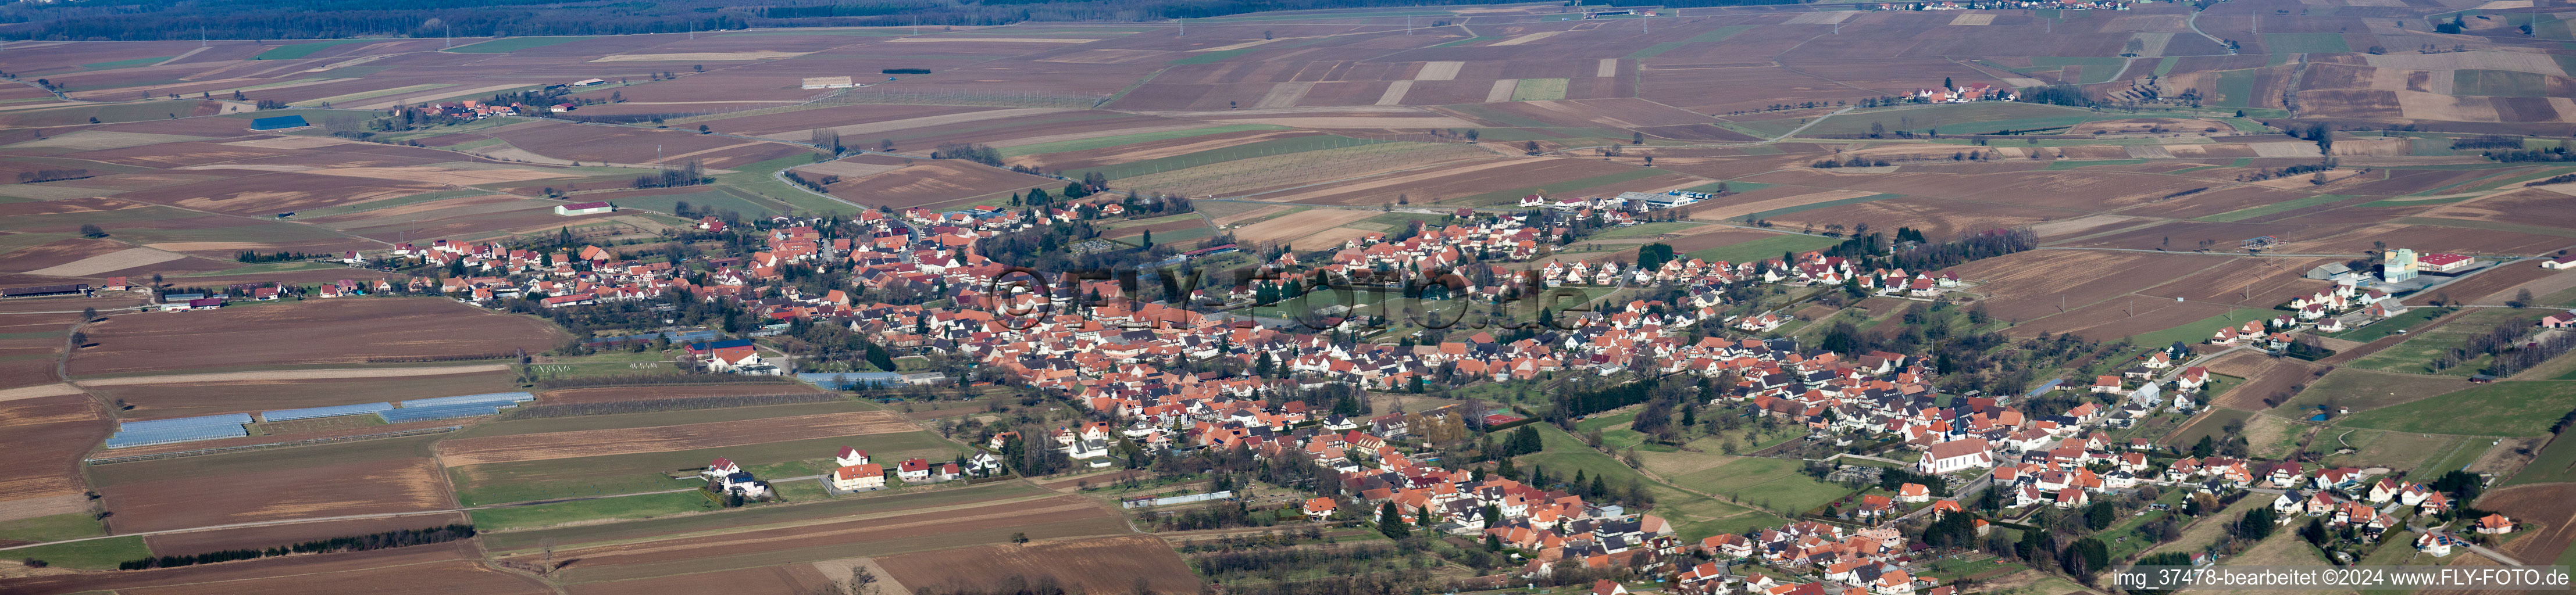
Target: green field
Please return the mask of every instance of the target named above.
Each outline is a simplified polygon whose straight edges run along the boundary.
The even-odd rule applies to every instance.
[[[1713,261],[1742,262],[1761,260],[1787,252],[1800,252],[1822,249],[1840,243],[1838,239],[1794,234],[1784,234],[1731,245],[1692,251],[1682,255],[1687,257]]]
[[[2265,48],[2269,53],[2279,54],[2290,53],[2349,53],[2353,52],[2341,33],[2268,33],[2262,35]]]
[[[638,495],[532,506],[479,510],[470,513],[474,525],[481,531],[499,531],[543,527],[577,522],[640,519],[717,509],[713,502],[695,490],[682,492]]]
[[[546,37],[519,37],[496,39],[448,49],[443,51],[458,53],[478,53],[499,54],[540,47],[585,40],[594,38],[589,36],[550,36]]]
[[[1758,527],[1775,526],[1783,522],[1781,518],[1761,511],[1678,490],[1668,485],[1649,481],[1641,474],[1610,457],[1583,445],[1580,440],[1550,425],[1540,424],[1539,428],[1545,444],[1543,452],[1521,456],[1517,467],[1525,472],[1536,466],[1556,481],[1571,480],[1578,470],[1587,477],[1606,476],[1605,486],[1619,490],[1632,481],[1645,483],[1657,500],[1654,512],[1676,525],[1677,532],[1684,541],[1694,541],[1721,533],[1736,533]]]
[[[2524,468],[2503,485],[2513,485],[2537,483],[2576,482],[2576,440],[2564,440],[2554,439]]]
[[[2339,426],[2421,433],[2458,434],[2485,436],[2543,436],[2559,416],[2576,407],[2576,384],[2564,381],[2506,381],[2481,385],[2465,390],[2403,404],[2357,413],[2342,420]]]
[[[2208,104],[2217,107],[2248,108],[2253,106],[2252,99],[2255,75],[2255,70],[2232,70],[2221,72],[2216,85],[2219,97],[2216,101]]]
[[[1612,184],[1650,177],[1672,172],[1651,168],[1639,168],[1634,170],[1558,182],[1542,185],[1493,191],[1443,200],[1444,204],[1468,206],[1485,206],[1511,204],[1523,197],[1533,193],[1551,195],[1587,188]]]
[[[89,513],[71,513],[0,522],[0,540],[27,542],[45,542],[96,536],[107,534],[105,525]]]
[[[83,69],[96,70],[102,70],[151,65],[171,58],[173,56],[159,56],[124,60],[89,63],[80,65]]]
[[[311,54],[334,46],[355,43],[375,43],[393,41],[386,39],[339,39],[278,46],[258,54],[255,59],[262,60],[278,60],[303,58]]]
[[[1240,124],[1215,127],[1131,134],[1033,144],[1000,148],[1003,157],[1015,157],[1040,154],[1089,150],[1139,143],[1245,131],[1288,130],[1282,126],[1251,124]]]
[[[1824,505],[1852,493],[1849,488],[1817,480],[1801,472],[1802,462],[1793,460],[1759,457],[1745,457],[1708,469],[1672,478],[1677,484],[1702,491],[1723,495],[1764,507],[1778,514],[1791,515]]]
[[[1095,171],[1115,180],[1186,168],[1251,158],[1390,142],[1330,135],[1314,135],[1270,140],[1155,159],[1061,172],[1066,176],[1077,179]]]
[[[2278,311],[2258,308],[2241,308],[2228,313],[2164,330],[2130,336],[2129,340],[2134,345],[2154,347],[2166,346],[2176,341],[2188,343],[2198,343],[2211,337],[2221,325],[2240,324],[2246,321],[2268,318]]]
[[[52,566],[91,570],[114,569],[119,563],[153,556],[141,536],[128,536],[10,550],[2,554],[12,559],[26,559],[41,560]]]
[[[2232,222],[2285,212],[2292,210],[2331,203],[2352,198],[2348,195],[2321,194],[2303,198],[2236,210],[2194,219],[2195,221],[2214,222]]]
[[[2411,334],[2410,338],[2365,357],[2349,362],[2350,367],[2413,374],[2433,374],[2463,377],[2473,374],[2490,360],[2484,357],[2464,361],[2446,370],[2434,371],[2428,363],[2441,355],[2465,344],[2470,336],[2485,333],[2496,325],[2518,320],[2536,319],[2542,314],[2505,308],[2477,308],[2435,328]]]
[[[1564,99],[1569,79],[1561,78],[1533,78],[1519,80],[1511,96],[1511,101],[1547,101]]]
[[[791,205],[761,197],[756,198],[728,187],[716,186],[702,191],[676,194],[628,196],[616,200],[618,207],[647,210],[664,213],[673,213],[680,201],[689,203],[692,209],[702,210],[709,209],[732,210],[748,216],[764,216],[772,214],[783,214],[795,208]]]
[[[2408,330],[2453,310],[2448,308],[2416,307],[2396,316],[2380,320],[2358,328],[2348,330],[2341,333],[2328,335],[2333,338],[2366,343],[2390,336],[2401,330]]]
[[[2453,70],[2455,94],[2466,96],[2542,97],[2547,95],[2548,78],[2544,75],[2515,71],[2467,69]]]
[[[787,441],[717,448],[472,465],[450,469],[460,503],[467,506],[568,497],[608,495],[698,487],[704,482],[696,479],[667,479],[662,473],[700,468],[716,457],[730,458],[751,471],[768,465],[771,471],[798,474],[816,473],[807,461],[826,458],[839,447],[846,445],[872,451],[877,457],[895,460],[916,456],[945,460],[964,448],[924,431]]]
[[[792,523],[921,508],[945,506],[1042,494],[1043,490],[1023,482],[998,482],[967,487],[926,490],[898,489],[857,497],[846,496],[831,500],[777,505],[758,505],[715,512],[618,522],[488,534],[482,538],[486,546],[496,553],[537,548],[548,539],[564,545],[667,537],[671,535],[783,523]]]
[[[1703,223],[1687,221],[1673,221],[1669,222],[1654,222],[1613,228],[1590,235],[1586,239],[1598,240],[1632,238],[1643,238],[1676,232],[1707,225]]]

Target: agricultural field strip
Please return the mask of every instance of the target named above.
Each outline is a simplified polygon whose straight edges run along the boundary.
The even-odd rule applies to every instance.
[[[439,442],[438,448],[442,461],[449,467],[479,464],[572,458],[608,454],[689,450],[796,439],[919,431],[918,427],[893,414],[880,411],[823,414],[751,420],[469,438]]]
[[[875,519],[916,517],[951,511],[995,507],[1062,498],[1064,494],[1049,492],[1000,500],[987,500],[932,507],[910,508],[863,514],[833,516],[829,517],[656,535],[648,537],[580,543],[581,548],[598,548],[640,543],[649,543],[701,537],[711,537],[744,533],[836,524],[852,524]],[[880,524],[833,532],[838,533],[877,531],[893,528],[957,522],[954,518],[933,518],[910,523]],[[1099,508],[1101,504],[1085,503],[1034,509],[1017,509],[1014,514],[1027,515],[1072,511],[1087,508]],[[615,553],[628,554],[660,550],[620,550]],[[519,550],[493,552],[502,556]],[[698,546],[683,545],[674,547],[685,549]],[[558,553],[565,549],[558,543]]]
[[[0,547],[0,551],[50,545],[127,537],[135,537],[325,522],[460,513],[476,511],[665,493],[693,491],[696,487],[631,493],[494,504],[438,510],[409,511],[261,521],[197,527],[124,533]],[[923,512],[934,512],[965,507],[1010,504],[1057,496],[1061,494],[1047,493],[1005,500],[983,501],[939,507],[905,509],[874,514],[834,517],[830,519],[798,521],[675,534],[623,542],[652,541],[690,536],[731,533],[749,530],[782,528]],[[816,476],[777,478],[770,481],[798,481],[822,477]]]

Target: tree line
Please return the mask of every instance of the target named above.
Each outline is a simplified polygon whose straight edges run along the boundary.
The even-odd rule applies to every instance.
[[[175,567],[300,554],[312,554],[370,550],[440,543],[470,538],[476,534],[475,527],[467,524],[452,524],[441,527],[399,530],[356,536],[338,537],[260,549],[234,549],[196,554],[137,559],[119,563],[119,570],[132,570]]]

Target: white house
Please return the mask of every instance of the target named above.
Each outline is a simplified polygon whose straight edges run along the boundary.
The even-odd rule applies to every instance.
[[[1992,466],[1993,459],[1992,449],[1986,440],[1978,437],[1931,444],[1916,466],[1919,471],[1927,473],[1947,473],[1960,470]]]
[[[859,464],[839,467],[832,476],[832,485],[835,489],[843,491],[876,490],[887,486],[883,466],[875,464]]]
[[[712,478],[720,478],[742,471],[735,463],[725,458],[716,458],[701,474]]]
[[[835,462],[842,467],[847,467],[859,465],[865,465],[870,463],[870,457],[867,451],[856,449],[852,447],[844,446],[835,456]]]
[[[897,470],[898,478],[908,483],[920,483],[930,481],[932,476],[931,465],[926,459],[915,458],[900,462]]]
[[[752,474],[745,472],[735,472],[713,480],[719,492],[739,492],[744,498],[760,498],[766,496],[768,492],[768,488],[765,483],[757,480]]]

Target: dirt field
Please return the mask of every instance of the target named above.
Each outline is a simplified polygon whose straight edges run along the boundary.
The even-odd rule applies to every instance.
[[[2283,303],[2292,298],[2332,287],[2329,282],[2303,278],[2304,273],[2315,266],[2343,261],[2345,259],[2321,258],[2248,257],[2237,259],[2203,272],[2138,292],[2143,295],[2167,298],[2181,298],[2192,301],[2230,304],[2245,307],[2269,307]]]
[[[2542,269],[2528,262],[2493,266],[2442,286],[2409,297],[2404,301],[2411,305],[2429,304],[2431,300],[2454,300],[2460,303],[2476,303],[2498,293],[2505,294],[2494,298],[2497,304],[2512,297],[2511,290],[2520,285],[2556,274],[2556,270]]]
[[[892,578],[912,589],[946,590],[999,587],[1014,577],[1036,582],[1043,577],[1071,591],[1098,593],[1134,593],[1140,581],[1154,593],[1194,593],[1201,582],[1166,541],[1147,535],[1021,544],[1003,544],[899,555],[877,559]],[[972,573],[956,572],[960,567],[979,569]]]
[[[613,595],[635,593],[693,593],[718,592],[751,595],[799,595],[833,587],[834,582],[812,564],[790,564],[779,566],[692,574],[642,579],[568,585],[565,591],[573,595]]]
[[[87,332],[96,346],[83,350],[68,366],[75,376],[306,363],[362,362],[370,357],[482,354],[522,349],[540,351],[560,346],[570,335],[551,324],[534,318],[494,314],[442,298],[359,298],[238,306],[211,311],[118,316],[91,326]],[[251,349],[207,349],[207,345],[259,346]]]
[[[2037,319],[2025,320],[2005,331],[2009,334],[2020,336],[2034,336],[2044,333],[2074,333],[2087,339],[2101,341],[2116,341],[2129,336],[2172,328],[2177,325],[2205,319],[2228,312],[2230,308],[2222,305],[2196,302],[2177,302],[2167,299],[2136,295],[2123,295],[2088,306],[2076,307],[2064,313],[2050,314]],[[2043,304],[2053,310],[2054,304]]]
[[[2303,387],[2315,383],[2327,368],[2292,358],[2273,357],[2258,353],[2240,352],[2212,362],[2207,366],[2212,373],[2248,378],[2248,382],[2232,388],[2225,394],[2213,396],[2206,402],[2225,407],[2254,411],[2261,411],[2289,399]]]
[[[112,432],[112,425],[94,401],[80,394],[0,401],[0,449],[14,453],[19,463],[0,471],[0,494],[10,494],[10,499],[28,498],[68,493],[76,494],[84,489],[80,459],[94,446]]]
[[[108,521],[116,531],[127,532],[174,529],[265,520],[452,508],[454,504],[441,469],[429,458],[335,464],[252,472],[226,477],[177,478],[100,487],[105,507],[118,513]]]
[[[409,529],[431,528],[453,523],[465,523],[469,520],[461,513],[441,514],[323,522],[146,536],[145,541],[155,553],[161,555],[183,555],[233,549],[253,549],[292,544],[334,537],[351,536]]]
[[[551,592],[530,580],[488,569],[470,560],[480,557],[470,540],[442,544],[360,552],[285,557],[155,570],[64,575],[9,580],[2,584],[12,592],[30,595],[58,595],[111,589],[119,592],[156,595],[224,595],[244,593],[300,593],[364,595],[541,595]]]
[[[2061,302],[2068,308],[2077,308],[2193,274],[2226,261],[2225,257],[2195,255],[2043,250],[2035,250],[1977,261],[1951,269],[1965,281],[1976,283],[1968,291],[1989,296],[1985,301],[1992,315],[2008,320],[2029,320],[2058,313]]]
[[[919,429],[894,414],[883,412],[854,412],[739,421],[666,426],[470,438],[440,442],[437,449],[443,462],[451,466],[554,459],[630,453],[676,451],[802,439],[914,431]]]
[[[1238,242],[1286,242],[1293,246],[1302,245],[1298,240],[1340,225],[1369,218],[1374,213],[1358,210],[1317,208],[1282,216],[1240,228],[1234,232]],[[1308,248],[1321,248],[1318,244]]]

